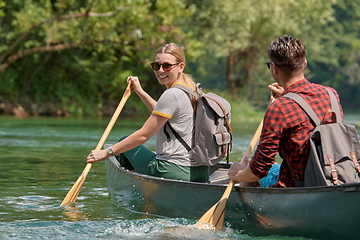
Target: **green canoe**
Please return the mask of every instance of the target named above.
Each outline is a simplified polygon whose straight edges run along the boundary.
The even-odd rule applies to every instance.
[[[360,183],[335,186],[296,188],[267,188],[241,187],[236,185],[227,202],[225,216],[225,224],[233,229],[237,229],[250,236],[267,236],[272,235],[293,236],[322,239],[358,239],[359,231],[357,219],[360,210],[360,206],[357,202],[360,198]],[[224,192],[228,182],[227,175],[228,164],[220,163],[212,168],[213,173],[209,183],[199,183],[173,180],[154,177],[133,172],[121,167],[114,156],[106,160],[106,177],[107,185],[110,196],[116,203],[120,207],[147,214],[177,218],[184,218],[197,220],[219,200]]]

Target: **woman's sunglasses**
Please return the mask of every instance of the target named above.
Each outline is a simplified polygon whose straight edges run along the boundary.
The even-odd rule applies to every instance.
[[[151,65],[152,69],[156,71],[160,70],[161,65],[164,71],[169,71],[175,66],[179,64],[179,63],[174,64],[166,63],[161,64],[158,62],[153,62],[149,65]]]

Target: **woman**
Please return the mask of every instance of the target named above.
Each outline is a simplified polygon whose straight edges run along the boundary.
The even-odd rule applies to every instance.
[[[127,81],[131,83],[131,90],[135,92],[152,113],[142,127],[138,130],[107,149],[91,151],[87,158],[87,164],[106,159],[112,155],[116,155],[123,166],[131,165],[137,172],[154,176],[178,180],[203,182],[208,180],[210,170],[208,166],[202,166],[191,159],[189,153],[170,131],[165,131],[165,125],[168,121],[174,129],[185,141],[189,146],[193,146],[194,110],[194,106],[196,106],[196,98],[190,98],[183,90],[172,87],[176,84],[182,84],[195,91],[195,82],[191,76],[183,72],[186,65],[185,55],[180,46],[174,43],[162,45],[157,51],[155,57],[155,61],[150,64],[159,83],[166,86],[166,89],[157,102],[143,90],[137,77],[128,77]],[[156,133],[156,154],[145,147],[141,145],[151,138]]]

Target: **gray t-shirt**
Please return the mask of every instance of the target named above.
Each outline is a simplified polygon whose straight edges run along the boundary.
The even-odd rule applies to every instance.
[[[189,97],[183,90],[176,88],[171,88],[164,91],[164,92],[159,99],[152,113],[161,116],[169,118],[169,122],[174,129],[183,139],[189,146],[193,147],[193,134],[195,121],[193,108]],[[163,128],[156,133],[156,151],[158,160],[164,160],[182,166],[200,166],[192,159],[190,159],[190,155],[186,149],[174,135],[170,129],[166,126],[166,130],[170,137],[170,140],[168,140]]]

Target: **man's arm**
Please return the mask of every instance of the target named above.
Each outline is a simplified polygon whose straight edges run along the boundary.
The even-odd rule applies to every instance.
[[[245,162],[234,162],[231,166],[228,173],[230,179],[236,182],[257,182],[261,179],[260,178],[253,174],[248,164],[247,165],[247,161],[243,161]]]

